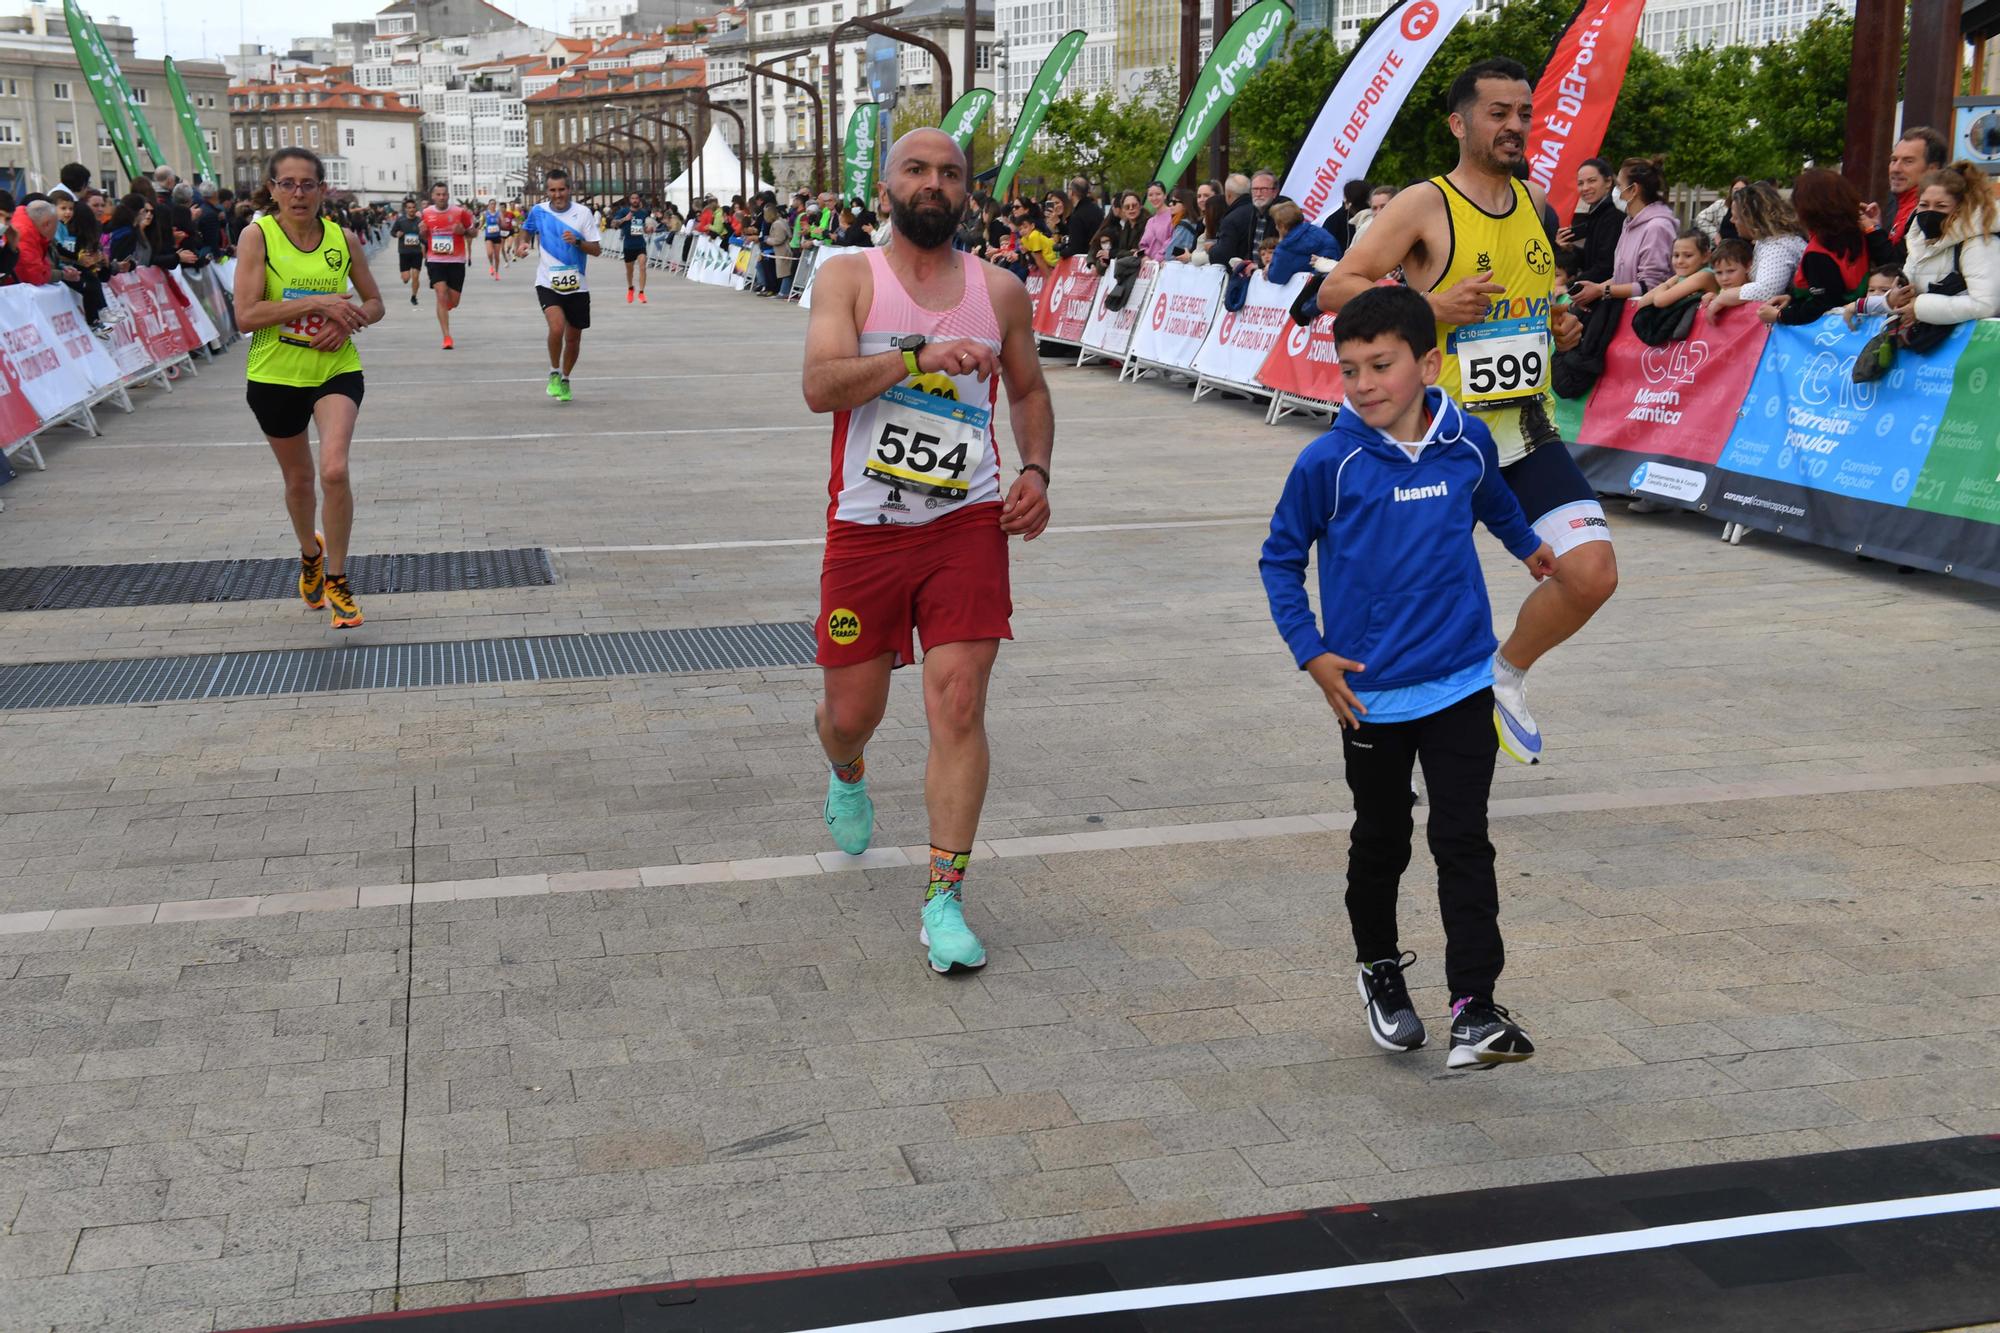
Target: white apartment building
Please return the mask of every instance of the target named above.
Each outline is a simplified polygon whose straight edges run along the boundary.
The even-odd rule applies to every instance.
[[[1669,56],[1682,49],[1744,44],[1753,48],[1792,37],[1817,16],[1826,0],[1651,0],[1641,21],[1639,42],[1657,54]],[[1854,0],[1833,0],[1850,15],[1854,9]]]
[[[571,23],[571,34],[579,38],[602,39],[627,34],[639,34],[707,19],[723,6],[724,0],[587,0],[575,8]]]
[[[997,114],[1004,123],[1015,120],[1028,91],[1057,40],[1070,31],[1081,28],[1088,34],[1062,90],[1064,94],[1079,92],[1089,96],[1113,87],[1118,75],[1119,14],[1117,0],[997,0],[999,29],[1006,34],[1005,67]]]

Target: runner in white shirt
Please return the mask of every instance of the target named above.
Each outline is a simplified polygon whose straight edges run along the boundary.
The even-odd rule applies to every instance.
[[[526,254],[531,238],[539,243],[535,293],[547,321],[550,373],[546,393],[561,402],[571,401],[570,375],[580,354],[581,333],[590,326],[590,304],[585,272],[587,257],[601,254],[600,228],[593,211],[571,199],[569,176],[560,169],[550,169],[545,178],[545,201],[532,207],[518,229],[517,252]]]

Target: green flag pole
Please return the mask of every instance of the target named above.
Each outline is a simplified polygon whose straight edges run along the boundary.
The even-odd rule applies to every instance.
[[[103,40],[94,22],[86,15],[82,15],[83,21],[88,24],[93,42],[109,71],[116,88],[130,112],[139,137],[156,167],[169,165],[136,98],[115,57]]]
[[[876,151],[877,103],[865,102],[854,107],[847,122],[843,159],[843,201],[858,198],[868,207],[875,195],[877,155]]]
[[[1071,68],[1087,37],[1085,30],[1072,30],[1057,41],[1045,58],[1026,96],[999,164],[993,190],[995,198],[1006,198],[1015,175],[1046,115],[1048,107]]]
[[[101,39],[87,17],[81,13],[74,0],[64,0],[65,21],[79,66],[128,181],[137,177],[140,172],[119,98],[116,92]]]
[[[174,58],[169,55],[164,60],[165,75],[191,156],[193,166],[207,182],[214,183],[216,178],[199,125]]]
[[[1215,44],[1213,52],[1192,87],[1153,178],[1168,183],[1179,179],[1224,118],[1244,82],[1280,51],[1294,14],[1286,0],[1262,0],[1243,12]]]

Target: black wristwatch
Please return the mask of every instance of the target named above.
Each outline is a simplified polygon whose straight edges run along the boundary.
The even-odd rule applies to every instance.
[[[927,338],[920,334],[911,334],[895,340],[894,348],[902,353],[908,373],[913,376],[921,373],[916,356],[927,343]]]

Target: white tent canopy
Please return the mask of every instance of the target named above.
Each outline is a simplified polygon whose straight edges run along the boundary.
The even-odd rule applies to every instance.
[[[695,210],[695,200],[705,193],[726,201],[742,192],[744,181],[749,180],[752,193],[762,190],[776,191],[776,187],[768,182],[757,182],[753,173],[746,175],[740,159],[723,136],[720,126],[712,124],[710,134],[701,152],[698,193],[692,165],[665,188],[662,198],[681,207],[683,212],[691,216]]]

